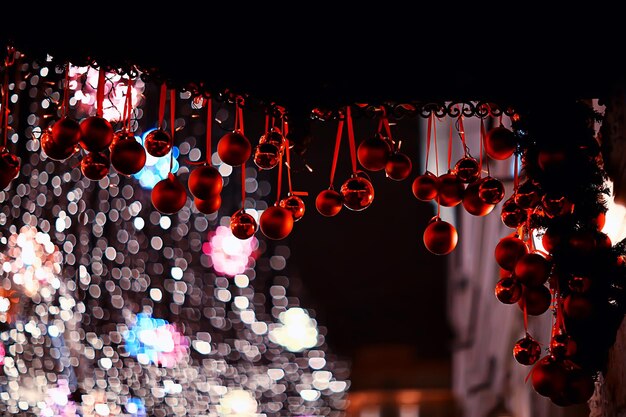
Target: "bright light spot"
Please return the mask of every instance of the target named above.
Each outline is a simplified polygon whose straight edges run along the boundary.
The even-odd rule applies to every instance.
[[[159,224],[160,222],[160,227],[165,230],[169,229],[169,228],[171,225],[171,221],[170,217],[166,216],[162,216],[160,219]]]
[[[231,292],[226,289],[218,289],[216,293],[216,297],[219,301],[226,302],[230,301],[231,297]]]
[[[192,341],[192,345],[195,350],[201,354],[206,355],[210,353],[211,351],[211,346],[209,342],[198,340]]]
[[[316,357],[314,358],[310,358],[309,361],[309,366],[313,369],[322,369],[326,364],[326,360],[323,358]]]
[[[258,404],[255,398],[250,392],[243,390],[231,390],[221,398],[218,408],[218,411],[221,416],[236,417],[252,417],[256,416]]]
[[[175,280],[179,280],[182,279],[183,275],[183,270],[179,267],[174,267],[172,268],[171,269],[171,275]]]
[[[243,296],[236,296],[234,300],[234,305],[238,308],[242,310],[246,309],[249,305],[249,301],[247,297]]]
[[[224,177],[225,177],[229,176],[232,172],[233,170],[232,166],[231,166],[227,164],[221,164],[218,169],[219,173]]]
[[[267,372],[270,378],[274,380],[279,380],[284,377],[285,374],[283,370],[281,369],[269,369]]]
[[[104,417],[109,416],[110,412],[109,405],[100,403],[95,405],[94,409],[96,413],[97,414]]]
[[[113,364],[111,359],[107,357],[100,359],[99,363],[102,368],[106,370],[110,369],[111,368]]]
[[[215,232],[210,233],[210,241],[203,245],[203,253],[211,257],[214,269],[218,272],[231,276],[236,276],[243,273],[248,265],[249,259],[258,247],[258,240],[254,237],[244,240],[240,240],[233,236],[229,227],[222,226],[218,226]],[[243,278],[239,278],[240,282],[244,282]]]
[[[126,350],[131,356],[135,356],[140,363],[145,364],[151,362],[167,367],[173,367],[187,355],[188,349],[188,340],[177,330],[175,326],[162,319],[154,319],[148,314],[143,313],[138,315],[135,323],[128,331],[124,332],[125,346]]]
[[[316,390],[305,389],[300,392],[301,397],[306,401],[314,401],[320,398],[320,392]]]
[[[144,222],[143,218],[138,217],[134,219],[134,227],[138,230],[142,230],[145,225],[145,220]]]
[[[162,297],[162,293],[160,289],[156,288],[152,288],[151,290],[150,288],[150,295],[151,299],[157,302],[161,301]]]
[[[279,314],[279,320],[281,323],[271,330],[270,329],[269,337],[271,341],[280,345],[293,352],[301,351],[314,346],[317,344],[318,331],[315,320],[311,319],[307,312],[300,308],[291,308],[286,311]]]
[[[255,322],[251,324],[251,328],[255,334],[260,335],[266,334],[268,330],[268,325],[264,322]]]
[[[242,288],[246,288],[249,284],[249,278],[245,275],[239,274],[241,275],[236,275],[234,280],[237,287]]]
[[[329,385],[330,390],[336,393],[342,392],[346,390],[347,388],[347,383],[344,381],[331,381]]]
[[[9,299],[5,297],[1,296],[0,297],[0,313],[4,313],[8,312],[11,305],[11,303]]]
[[[59,328],[55,325],[50,325],[48,328],[48,335],[51,337],[58,337],[60,333],[59,330]]]
[[[605,234],[606,233],[614,244],[626,238],[626,207],[616,203],[612,197],[607,201],[608,209],[606,216],[606,223],[602,230]]]

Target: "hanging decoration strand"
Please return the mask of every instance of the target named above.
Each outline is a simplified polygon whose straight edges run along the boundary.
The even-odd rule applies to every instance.
[[[447,157],[448,171],[452,170],[451,169],[452,156],[453,144],[453,125],[454,124],[450,123],[449,135],[448,144],[448,152]]]
[[[176,90],[171,88],[170,95],[170,128],[172,144],[172,148],[170,152],[170,173],[173,170],[174,154],[175,132],[176,131],[175,126],[175,118],[176,96]]]
[[[439,176],[438,155],[437,134],[437,128],[435,120],[435,114],[431,115],[433,125],[432,125],[434,144],[435,151],[436,165],[436,175]]]
[[[514,193],[516,193],[519,185],[519,157],[518,153],[515,153],[514,164]]]
[[[427,124],[427,142],[426,146],[425,167],[425,171],[428,171],[429,159],[430,150],[431,142],[430,132],[431,130],[431,119],[429,116]]]
[[[5,71],[2,88],[2,109],[0,117],[2,122],[1,124],[3,145],[5,150],[8,144],[8,123],[9,113],[8,102],[9,104],[8,96],[9,94],[8,89],[9,73],[8,58],[5,62]]]
[[[286,163],[287,171],[288,187],[288,191],[289,195],[292,195],[293,191],[292,185],[291,170],[290,148],[291,142],[286,138],[288,133],[288,125],[286,121],[283,121],[283,132],[285,136],[286,148]]]
[[[101,66],[99,70],[97,89],[96,98],[96,115],[99,117],[103,117],[103,106],[105,94],[105,87],[106,81],[105,74],[105,69]]]
[[[212,114],[212,99],[210,96],[207,100],[207,111],[206,134],[206,161],[208,165],[212,165],[212,121],[213,123]]]
[[[482,170],[482,166],[483,152],[484,154],[484,160],[486,165],[487,171],[487,176],[490,176],[490,172],[489,157],[486,153],[485,150],[486,130],[483,117],[480,120],[480,153],[481,163],[480,165]]]
[[[278,173],[277,182],[277,191],[276,203],[277,205],[280,201],[281,197],[282,175],[282,164],[283,166],[282,152],[279,157]]]
[[[163,127],[165,112],[166,103],[167,87],[166,83],[165,82],[161,85],[159,102],[158,125],[158,129],[162,129]]]
[[[241,186],[242,206],[242,210],[246,211],[245,210],[246,192],[246,172],[245,161],[241,166]]]
[[[65,67],[64,87],[63,88],[64,94],[62,103],[61,110],[62,117],[66,117],[68,111],[69,105],[69,77],[70,65],[68,62]]]
[[[357,172],[357,165],[356,148],[354,134],[351,112],[350,106],[346,106],[346,119],[350,149],[352,168],[352,172],[355,173]]]
[[[127,132],[131,132],[131,128],[132,106],[132,94],[133,80],[129,78],[128,83],[125,100],[124,116],[123,123],[123,127]]]
[[[333,189],[334,178],[338,159],[339,152],[342,136],[344,121],[343,119],[340,119],[338,125],[335,144],[333,158],[330,175],[330,188]]]

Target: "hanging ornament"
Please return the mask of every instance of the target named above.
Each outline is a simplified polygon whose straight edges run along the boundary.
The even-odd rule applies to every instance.
[[[584,229],[573,231],[569,238],[569,247],[573,254],[577,256],[588,256],[592,254],[595,250],[597,246],[597,242],[595,234],[591,230]]]
[[[593,316],[594,308],[592,301],[585,295],[577,293],[572,293],[565,297],[563,304],[563,310],[565,314],[569,319],[579,321],[587,321]]]
[[[499,180],[493,177],[487,176],[480,181],[478,194],[480,199],[487,204],[498,204],[504,198],[505,194],[505,189],[503,183]]]
[[[42,148],[46,155],[51,159],[59,161],[63,161],[71,156],[77,151],[80,139],[80,125],[76,120],[72,119],[67,116],[67,111],[69,107],[69,64],[67,64],[65,69],[64,90],[64,96],[61,109],[62,113],[62,118],[53,125],[51,129],[43,133],[40,139]]]
[[[535,287],[542,286],[548,279],[550,271],[550,263],[542,256],[537,253],[532,253],[522,256],[515,265],[515,275],[525,286]]]
[[[379,171],[385,168],[386,164],[391,153],[391,148],[387,140],[379,133],[361,142],[358,147],[358,161],[364,168],[370,171]]]
[[[437,196],[438,182],[438,178],[432,172],[426,171],[425,173],[415,178],[412,187],[413,194],[418,200],[426,202],[435,199]]]
[[[218,211],[221,205],[222,200],[220,194],[215,194],[217,195],[212,196],[205,200],[202,200],[198,198],[194,198],[194,204],[198,211],[204,214],[210,214]]]
[[[551,397],[564,392],[566,384],[566,373],[565,368],[562,362],[555,359],[551,356],[545,356],[544,358],[540,359],[534,367],[531,374],[531,379],[533,387],[538,394],[547,397]]]
[[[591,219],[590,223],[594,225],[598,231],[603,230],[604,227],[606,222],[606,217],[605,213],[601,212],[596,216]]]
[[[567,157],[564,149],[543,149],[539,151],[537,158],[537,162],[540,168],[545,172],[556,172],[562,170],[566,161]]]
[[[495,296],[501,303],[506,304],[512,304],[516,303],[520,300],[523,291],[521,283],[518,280],[511,276],[500,279],[496,285],[495,290]]]
[[[611,240],[607,234],[600,232],[596,234],[597,249],[611,249],[612,245],[612,244]]]
[[[410,158],[406,155],[396,150],[395,152],[390,155],[387,162],[385,166],[386,175],[390,178],[394,180],[399,181],[406,179],[410,175],[412,168],[412,162]]]
[[[512,156],[516,148],[517,142],[514,133],[501,125],[491,129],[487,134],[485,138],[485,149],[488,156],[497,160],[505,160]]]
[[[463,197],[465,190],[463,183],[454,173],[448,173],[438,178],[438,183],[437,198],[440,204],[446,207],[453,207],[459,204],[463,201]]]
[[[343,205],[347,208],[353,211],[361,211],[369,207],[373,201],[374,197],[374,190],[370,181],[366,178],[357,174],[353,174],[349,179],[342,184],[340,191],[342,198]]]
[[[167,96],[167,86],[165,82],[161,85],[159,105],[158,122],[157,129],[150,131],[146,136],[144,140],[144,146],[148,154],[158,158],[167,155],[171,150],[173,146],[173,132],[175,131],[175,106],[176,96],[174,88],[170,92],[170,129],[172,134],[170,134],[164,130],[164,120]]]
[[[558,222],[554,223],[554,221],[548,228],[545,232],[542,238],[542,244],[545,250],[549,253],[553,253],[561,249],[563,244],[569,241],[569,234],[570,232],[568,224]]]
[[[477,180],[480,176],[481,171],[479,163],[477,160],[470,156],[465,156],[456,163],[454,169],[454,174],[458,177],[461,182],[468,184],[473,182]]]
[[[239,239],[244,240],[252,237],[256,233],[258,226],[256,220],[251,215],[246,213],[242,208],[235,213],[231,216],[230,223],[230,228],[233,235]]]
[[[449,223],[442,220],[439,216],[435,216],[430,221],[424,232],[423,240],[426,247],[431,253],[438,255],[447,255],[455,249],[458,241],[458,234],[454,226]]]
[[[496,261],[500,267],[508,271],[513,271],[518,261],[528,253],[528,248],[522,240],[516,237],[509,236],[500,240],[495,249],[495,257]]]
[[[272,206],[265,210],[260,217],[260,226],[261,230],[265,236],[273,240],[281,240],[288,236],[293,229],[294,219],[292,212],[280,206]]]
[[[174,214],[184,207],[187,197],[186,191],[184,187],[170,171],[167,178],[160,181],[153,188],[151,195],[151,200],[154,207],[161,213],[169,215]]]
[[[550,306],[552,298],[550,291],[547,287],[543,286],[531,287],[524,286],[522,297],[518,302],[518,306],[523,310],[525,304],[528,315],[538,316],[546,312]]]
[[[462,202],[464,207],[467,212],[475,216],[485,216],[491,212],[495,206],[495,204],[488,204],[483,201],[479,196],[479,190],[481,181],[475,181],[467,186],[464,192]]]
[[[277,128],[273,127],[269,130],[269,115],[266,115],[266,133],[260,138],[259,143],[255,149],[253,158],[255,163],[259,169],[266,170],[272,169],[278,165],[280,156],[284,153],[285,145],[285,139],[281,133]]]
[[[532,181],[528,180],[520,185],[514,194],[514,198],[515,202],[520,208],[525,209],[533,209],[540,202],[541,198],[541,192],[539,188]]]
[[[551,193],[547,193],[541,198],[541,203],[545,214],[550,218],[558,216],[562,216],[568,213],[570,213],[573,207],[570,201],[565,197],[563,195]]]
[[[507,227],[516,229],[527,222],[527,212],[519,207],[515,202],[513,196],[503,203],[502,209],[501,216],[502,221]]]
[[[588,277],[578,276],[571,276],[568,281],[568,286],[571,291],[575,293],[584,293],[588,292],[592,285],[592,281]]]
[[[6,147],[0,149],[0,190],[4,190],[19,173],[20,169],[20,159],[16,156],[8,151]]]
[[[232,166],[239,166],[245,163],[250,158],[252,148],[250,142],[244,135],[240,127],[243,123],[243,112],[240,106],[239,100],[236,101],[235,130],[223,136],[218,143],[217,152],[221,160],[225,163]]]
[[[5,60],[4,71],[4,81],[2,87],[2,96],[0,116],[0,125],[2,129],[2,133],[3,145],[0,149],[0,190],[4,190],[19,173],[21,165],[20,160],[17,156],[9,152],[7,148],[8,142],[8,119],[10,114],[8,105],[9,103],[9,91],[8,87],[9,75],[9,68],[13,63],[13,50],[9,47],[9,52]]]
[[[570,358],[574,356],[577,350],[577,345],[573,338],[569,335],[561,330],[558,330],[552,337],[550,344],[550,352],[555,358],[560,359]]]
[[[290,144],[288,140],[286,142],[286,154],[288,186],[288,196],[279,201],[279,206],[291,212],[294,222],[299,221],[303,216],[305,212],[305,205],[303,200],[298,196],[303,195],[309,195],[305,192],[297,192],[293,191],[291,172]],[[288,129],[288,125],[286,121],[283,121],[283,130],[287,135]]]
[[[90,152],[81,159],[80,166],[82,172],[84,176],[93,181],[99,181],[108,175],[110,163],[108,156],[105,154],[97,152]]]
[[[80,138],[79,142],[82,148],[89,152],[99,152],[104,150],[109,147],[113,140],[114,133],[111,125],[107,120],[102,117],[103,113],[103,105],[105,90],[105,72],[104,68],[100,68],[97,88],[96,105],[96,116],[89,117],[83,120],[80,124]]]
[[[262,144],[270,144],[276,147],[280,154],[284,153],[286,145],[286,138],[287,132],[281,133],[276,127],[272,127],[269,131],[266,128],[266,133],[260,138],[259,143]]]
[[[541,355],[542,351],[541,347],[537,341],[527,334],[526,336],[521,339],[517,341],[513,349],[513,354],[518,363],[529,366],[535,364],[539,359]]]
[[[595,388],[595,382],[591,374],[579,368],[573,368],[567,372],[566,381],[566,385],[564,393],[566,403],[575,404],[584,404],[588,402],[594,394]],[[554,396],[550,398],[554,402],[556,398]]]
[[[138,173],[145,165],[147,157],[145,149],[135,138],[131,131],[132,97],[132,82],[129,80],[125,103],[125,110],[123,119],[124,125],[121,131],[117,132],[110,149],[110,153],[111,163],[116,170],[123,175],[129,176]]]
[[[343,202],[341,194],[332,189],[328,189],[320,192],[316,198],[316,208],[320,214],[327,217],[331,217],[337,215],[341,210],[343,206]]]

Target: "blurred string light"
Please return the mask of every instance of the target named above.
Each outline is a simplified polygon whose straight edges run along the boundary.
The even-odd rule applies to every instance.
[[[217,272],[232,276],[244,273],[248,265],[255,260],[251,257],[256,249],[258,249],[258,240],[254,236],[245,240],[240,240],[233,235],[229,227],[222,226],[218,226],[215,231],[210,233],[210,241],[203,244],[203,253],[211,257],[213,267]]]
[[[63,379],[59,379],[57,385],[55,386],[48,387],[45,398],[45,405],[41,408],[40,417],[79,417],[77,406],[75,402],[70,399],[71,391],[67,380]]]
[[[279,318],[280,324],[276,324],[270,331],[269,336],[270,340],[280,345],[293,352],[298,352],[308,348],[314,347],[318,341],[318,332],[316,322],[310,317],[306,311],[300,308],[295,307],[280,313]]]
[[[225,394],[220,400],[218,411],[220,416],[227,417],[254,417],[258,415],[257,412],[258,403],[252,394],[247,391],[239,389],[234,389]]]

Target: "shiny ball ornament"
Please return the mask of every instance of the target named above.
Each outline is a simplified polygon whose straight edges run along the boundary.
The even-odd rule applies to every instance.
[[[500,126],[492,129],[488,132],[485,138],[485,150],[488,156],[497,160],[505,160],[512,156],[516,148],[517,141],[513,132],[505,127]]]
[[[467,156],[461,159],[455,164],[454,168],[454,172],[461,181],[462,182],[467,184],[472,183],[478,179],[479,179],[481,172],[481,168],[477,160],[471,157]]]
[[[279,206],[272,206],[265,210],[260,217],[260,228],[264,235],[270,239],[275,240],[279,240],[283,239],[289,235],[293,228],[294,222],[294,218],[291,211]]]
[[[599,213],[598,215],[593,218],[590,222],[592,224],[596,226],[597,230],[601,231],[604,227],[606,222],[606,217],[605,213]]]
[[[434,217],[430,222],[424,231],[423,240],[426,248],[432,253],[436,255],[447,255],[455,249],[458,241],[458,234],[456,228],[449,223],[442,220],[438,217]]]
[[[561,195],[556,195],[551,193],[547,193],[542,197],[541,202],[543,209],[544,213],[550,218],[564,215],[571,211],[573,207],[570,201],[565,197]]]
[[[526,304],[526,308],[528,315],[538,316],[546,312],[550,306],[552,299],[550,291],[546,286],[540,286],[536,287],[525,287],[521,299],[517,302],[522,312],[524,308],[524,303]]]
[[[77,151],[80,138],[80,124],[75,120],[65,117],[55,123],[50,131],[43,133],[40,139],[42,148],[48,157],[53,160],[62,161],[70,157]]]
[[[299,196],[291,195],[287,197],[280,200],[279,206],[291,212],[294,222],[298,221],[304,216],[305,212],[305,205],[303,201]]]
[[[560,250],[565,243],[569,240],[568,236],[569,232],[567,225],[556,224],[556,225],[551,226],[547,229],[542,238],[542,244],[545,250],[549,253],[553,253]]]
[[[569,239],[568,243],[571,250],[575,255],[580,256],[587,256],[593,253],[597,246],[596,234],[589,230],[577,230],[572,233]]]
[[[480,182],[478,194],[481,200],[487,204],[498,204],[504,198],[505,194],[505,189],[503,183],[499,180],[495,178],[489,176],[484,178]]]
[[[539,188],[534,183],[530,181],[526,181],[519,186],[514,196],[515,203],[522,209],[534,209],[541,200],[541,192]]]
[[[230,223],[230,228],[233,235],[239,239],[243,240],[247,239],[251,237],[256,233],[258,226],[256,220],[249,214],[242,210],[239,210],[231,216]]]
[[[540,359],[532,370],[531,379],[533,387],[538,394],[547,397],[551,397],[564,392],[566,384],[566,371],[562,363],[549,356],[543,357],[545,358]]]
[[[391,149],[387,140],[385,140],[382,136],[378,134],[370,138],[364,140],[359,144],[357,152],[357,157],[360,164],[366,169],[370,171],[379,171],[385,168],[387,162],[391,153]]]
[[[406,179],[410,175],[412,168],[412,162],[410,158],[406,155],[399,152],[395,152],[389,156],[385,166],[385,171],[387,176],[393,180],[400,181]]]
[[[552,338],[550,344],[550,352],[555,358],[562,359],[569,358],[573,357],[576,353],[577,349],[577,345],[573,338],[567,334],[559,330]]]
[[[527,335],[521,339],[517,341],[513,349],[513,353],[514,357],[518,363],[522,364],[527,366],[535,364],[540,358],[542,350],[540,344],[533,338],[529,335]]]
[[[223,186],[223,180],[222,176],[217,169],[209,165],[205,165],[194,169],[189,176],[188,183],[188,187],[191,194],[196,198],[203,200],[208,200],[221,193]]]
[[[443,175],[438,178],[438,182],[437,197],[440,204],[446,207],[454,207],[462,202],[465,189],[463,182],[453,173],[449,173]]]
[[[432,172],[426,171],[425,173],[415,178],[412,185],[412,190],[413,194],[418,200],[426,202],[434,199],[437,197],[438,183],[439,179]]]
[[[72,156],[76,152],[78,147],[77,145],[68,147],[64,147],[57,144],[53,140],[51,132],[47,131],[40,136],[40,141],[42,149],[48,158],[57,161],[63,161],[67,159]]]
[[[259,140],[259,144],[270,144],[277,148],[279,153],[283,153],[286,146],[286,142],[284,137],[281,133],[276,130],[271,130],[265,133]]]
[[[509,271],[513,271],[518,261],[528,253],[528,248],[524,242],[520,239],[515,237],[509,236],[500,240],[495,249],[494,257],[496,261],[501,268]]]
[[[169,133],[161,129],[156,129],[149,132],[146,136],[144,140],[144,146],[148,154],[155,157],[162,157],[168,154],[171,150],[173,146],[173,140]]]
[[[581,369],[573,369],[568,371],[567,375],[565,391],[565,396],[570,403],[574,404],[584,404],[590,400],[595,390],[595,382],[591,374]]]
[[[542,286],[547,280],[549,276],[551,265],[544,257],[536,253],[532,253],[522,256],[515,265],[515,275],[525,286],[535,287]]]
[[[167,178],[158,182],[154,187],[151,194],[151,200],[154,207],[161,213],[169,215],[176,213],[183,208],[186,202],[187,196],[185,188],[175,176],[170,173]]]
[[[198,211],[204,214],[210,214],[218,211],[221,206],[222,199],[219,193],[215,195],[206,200],[202,200],[198,198],[194,198],[194,204]]]
[[[90,152],[81,159],[80,166],[81,171],[85,177],[93,181],[98,181],[107,176],[109,172],[110,161],[106,154],[95,152]]]
[[[464,193],[462,202],[464,207],[467,212],[475,216],[485,216],[493,210],[495,206],[494,204],[488,204],[483,201],[479,196],[480,181],[476,181],[468,185]]]
[[[259,169],[263,170],[267,170],[271,169],[275,167],[279,164],[281,155],[280,151],[274,144],[268,143],[260,143],[255,149],[253,159],[255,164]]]
[[[239,166],[245,163],[251,157],[252,148],[248,139],[239,131],[234,131],[223,136],[218,143],[217,152],[221,160],[225,163],[232,166]]]
[[[523,289],[521,283],[516,279],[510,276],[500,279],[496,285],[495,290],[495,295],[498,300],[504,304],[513,304],[519,301],[523,293]]]
[[[21,165],[20,160],[18,157],[8,151],[5,147],[0,150],[0,190],[4,190],[19,173]]]
[[[340,193],[342,197],[343,205],[347,208],[353,211],[362,211],[372,204],[374,197],[374,189],[370,181],[362,176],[354,175],[343,183],[340,190]]]
[[[316,198],[316,208],[319,213],[326,217],[332,217],[338,214],[341,210],[343,206],[343,202],[341,194],[336,191],[331,189],[321,191]]]
[[[527,212],[516,204],[513,197],[511,197],[503,203],[501,211],[501,220],[507,227],[515,229],[526,223],[528,216]]]
[[[79,143],[82,148],[90,152],[99,152],[104,150],[109,147],[113,140],[114,134],[111,124],[105,119],[101,117],[94,116],[84,119],[80,124],[80,138]]]
[[[115,137],[110,149],[110,155],[111,163],[118,173],[128,176],[138,173],[145,165],[147,157],[144,147],[135,139],[134,135],[127,132],[118,132]]]
[[[565,151],[562,149],[545,149],[538,152],[537,161],[539,168],[545,172],[561,170],[564,166],[567,157]]]
[[[592,281],[588,277],[576,276],[571,276],[568,281],[568,286],[571,291],[575,293],[584,293],[588,292],[592,285]]]
[[[572,293],[565,297],[563,304],[563,310],[566,316],[572,320],[583,321],[589,320],[593,314],[594,310],[593,304],[589,298],[584,295],[577,293]]]
[[[610,249],[612,246],[612,242],[610,238],[607,234],[600,232],[596,235],[597,248],[600,249]]]

